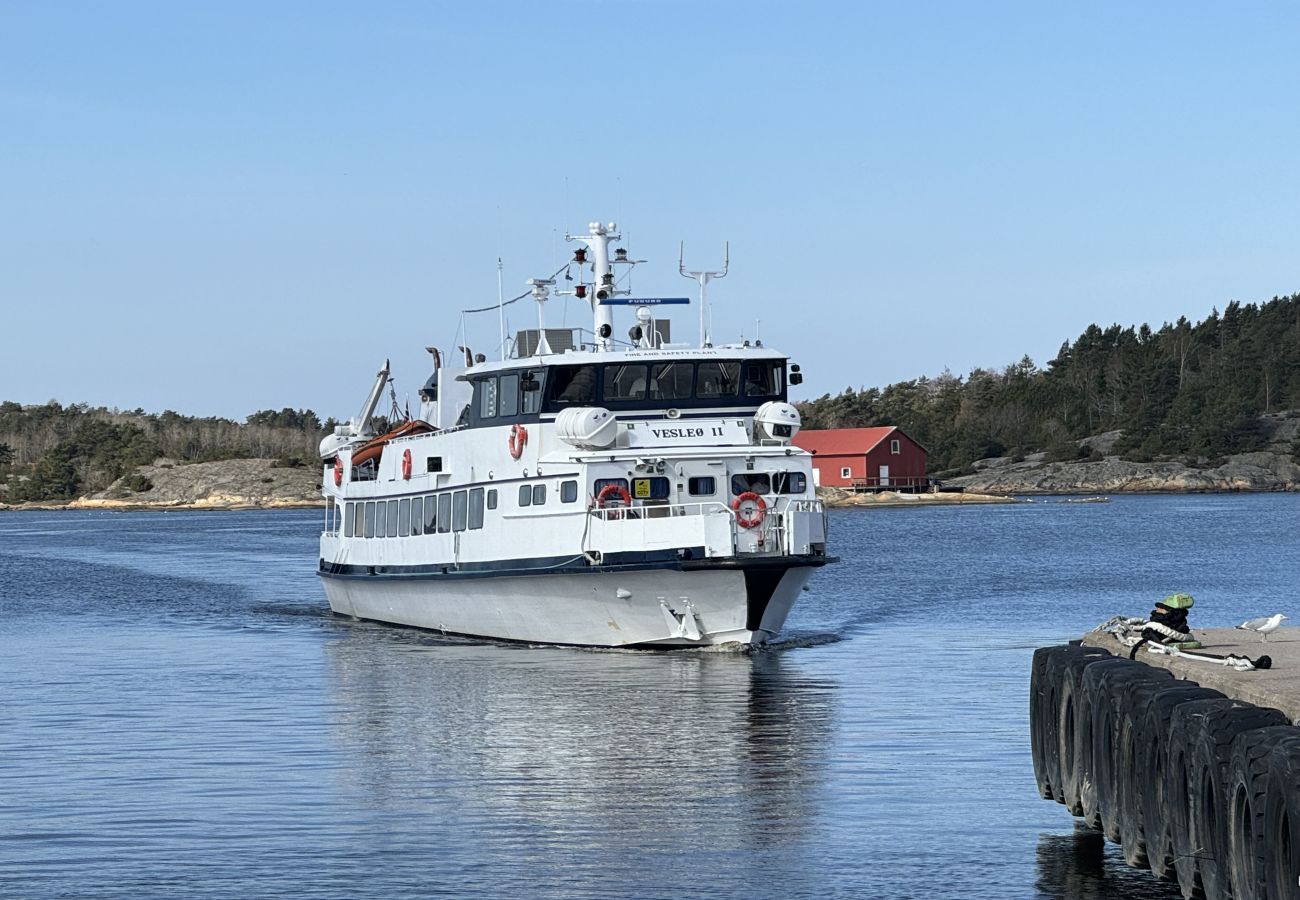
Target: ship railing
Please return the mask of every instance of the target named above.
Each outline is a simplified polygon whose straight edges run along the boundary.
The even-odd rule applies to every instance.
[[[729,556],[737,554],[808,554],[811,544],[824,542],[826,526],[825,505],[819,500],[775,498],[757,527],[742,527],[734,510],[726,502],[710,501],[646,506],[591,508],[584,538],[584,550],[612,551],[627,549],[653,549],[663,547],[703,546],[708,556]]]

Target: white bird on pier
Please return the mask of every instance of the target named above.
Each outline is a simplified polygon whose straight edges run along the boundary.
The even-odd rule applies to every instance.
[[[1283,614],[1276,614],[1269,617],[1261,617],[1247,620],[1235,628],[1256,632],[1262,634],[1262,641],[1266,642],[1268,634],[1276,630],[1287,616]]]

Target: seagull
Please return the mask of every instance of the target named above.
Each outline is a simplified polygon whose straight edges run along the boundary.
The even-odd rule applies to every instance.
[[[1266,642],[1268,634],[1276,630],[1287,616],[1282,614],[1276,614],[1270,617],[1261,617],[1247,620],[1235,628],[1261,633],[1262,641]]]

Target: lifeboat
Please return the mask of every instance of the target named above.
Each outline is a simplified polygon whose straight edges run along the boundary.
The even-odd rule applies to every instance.
[[[358,467],[369,461],[373,460],[377,463],[382,453],[383,447],[392,440],[401,437],[413,435],[431,433],[437,430],[430,424],[421,420],[413,420],[404,423],[396,428],[374,438],[363,445],[353,452],[351,459],[352,468]]]

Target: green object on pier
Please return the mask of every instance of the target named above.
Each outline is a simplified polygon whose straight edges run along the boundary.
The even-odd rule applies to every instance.
[[[1172,609],[1189,609],[1193,607],[1194,603],[1194,599],[1190,594],[1182,593],[1174,593],[1159,601],[1159,605]]]

